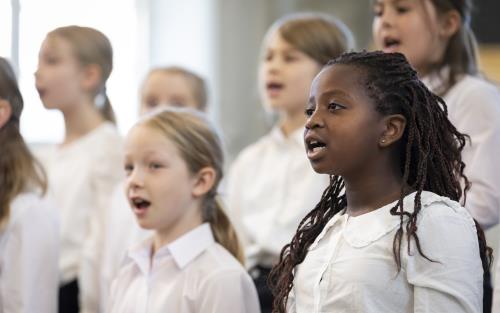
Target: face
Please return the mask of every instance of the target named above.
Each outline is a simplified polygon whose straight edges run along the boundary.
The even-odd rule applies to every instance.
[[[412,66],[416,68],[420,75],[425,75],[429,70],[429,66],[437,63],[443,58],[446,46],[449,38],[443,35],[443,29],[438,17],[437,11],[430,0],[376,0],[374,5],[373,36],[376,48],[388,52],[399,52],[404,54]]]
[[[326,68],[315,78],[311,87],[310,99],[306,111],[308,118],[304,135],[307,155],[315,172],[344,176],[355,175],[360,172],[364,166],[371,166],[379,150],[378,145],[380,135],[383,131],[383,125],[382,116],[375,110],[375,106],[371,99],[364,91],[364,87],[361,81],[363,74],[360,70],[348,65],[341,65],[337,64]]]
[[[45,39],[41,47],[39,54],[38,68],[35,73],[36,85],[39,95],[45,107],[49,109],[53,109],[66,110],[86,96],[81,83],[83,78],[83,71],[81,66],[73,54],[70,44],[62,38],[54,36]]]
[[[259,76],[259,86],[264,103],[272,109],[292,115],[297,113],[302,114],[307,99],[311,81],[321,68],[320,64],[310,57],[292,46],[283,39],[278,31],[277,31],[269,37],[265,51],[264,60],[261,62]]]
[[[170,230],[186,224],[186,220],[198,215],[200,210],[193,194],[193,189],[196,181],[194,176],[190,172],[186,164],[175,145],[160,132],[143,125],[133,127],[127,136],[125,144],[125,161],[124,165],[126,173],[126,194],[130,205],[141,227],[167,233]]]
[[[143,86],[141,94],[140,116],[144,114],[160,107],[168,107],[170,106],[185,107],[196,109],[200,106],[195,98],[191,85],[183,75],[175,73],[168,73],[159,71],[155,71],[148,76]]]

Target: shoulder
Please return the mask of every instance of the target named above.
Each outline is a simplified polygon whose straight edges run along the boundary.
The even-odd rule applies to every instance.
[[[234,172],[239,172],[243,171],[253,165],[262,158],[263,154],[266,154],[269,149],[272,140],[270,134],[267,134],[255,142],[246,147],[241,151],[233,162],[230,169],[230,175],[234,174]]]
[[[250,280],[246,271],[243,267],[226,249],[219,244],[217,242],[207,249],[196,259],[193,267],[195,272],[202,280],[202,285],[210,285],[222,283],[234,283],[238,281],[242,281]]]
[[[466,75],[455,84],[444,97],[449,102],[460,102],[460,100],[469,104],[480,104],[481,106],[488,105],[494,105],[500,107],[500,92],[498,87],[484,79],[477,76]],[[469,101],[480,102],[476,103],[468,103]]]
[[[438,195],[434,193],[423,190],[421,198],[421,204],[422,208],[419,214],[421,218],[425,218],[430,219],[443,217],[456,219],[461,220],[469,224],[474,225],[474,222],[469,212],[459,203],[446,197]]]
[[[13,201],[11,207],[11,216],[13,220],[33,220],[39,223],[44,221],[48,221],[50,223],[56,223],[57,219],[57,213],[52,203],[47,199],[42,197],[35,193],[31,192],[27,192],[18,195]]]

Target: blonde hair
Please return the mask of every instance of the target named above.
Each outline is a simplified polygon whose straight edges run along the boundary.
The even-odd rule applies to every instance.
[[[166,67],[161,67],[152,69],[147,75],[143,83],[143,85],[152,74],[159,73],[178,75],[182,76],[188,83],[190,87],[190,90],[196,102],[197,109],[201,111],[206,111],[207,105],[207,91],[206,84],[203,78],[197,74],[184,68],[176,66],[170,66]]]
[[[0,129],[0,145],[1,149],[0,156],[0,228],[4,225],[8,218],[10,213],[10,204],[17,195],[25,191],[30,190],[39,191],[42,195],[46,192],[47,182],[45,174],[41,166],[35,159],[29,150],[20,133],[20,119],[23,107],[23,99],[18,87],[15,75],[10,65],[6,59],[0,57],[0,98],[8,101],[12,112],[8,121]]]
[[[347,51],[354,49],[354,38],[348,27],[338,19],[330,15],[319,13],[294,13],[283,17],[279,19],[271,26],[266,35],[262,49],[263,52],[271,35],[278,32],[286,42],[307,55],[313,59],[321,65],[326,65],[330,60],[335,58]]]
[[[224,212],[220,198],[217,193],[218,186],[223,176],[223,168],[224,156],[221,141],[215,129],[207,119],[203,113],[191,109],[183,108],[166,108],[148,115],[139,122],[139,125],[143,125],[159,131],[169,139],[177,148],[192,174],[198,173],[202,168],[209,167],[213,168],[216,172],[216,176],[214,184],[208,193],[204,196],[202,207],[202,215],[203,221],[209,223],[213,232],[215,240],[225,248],[236,258],[243,264],[244,260],[243,250],[238,240],[237,235],[228,217]]]
[[[99,86],[94,92],[95,102],[102,116],[107,120],[115,123],[115,115],[112,107],[106,92],[106,82],[112,72],[113,64],[113,53],[111,44],[107,37],[101,32],[93,28],[77,26],[72,26],[58,27],[47,34],[47,38],[52,38],[56,37],[61,38],[68,42],[71,46],[75,57],[83,66],[94,64],[98,66],[101,70],[101,82]]]

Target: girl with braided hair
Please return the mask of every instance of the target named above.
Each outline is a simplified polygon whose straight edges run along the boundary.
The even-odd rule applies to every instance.
[[[303,219],[293,239],[282,251],[279,264],[271,272],[270,284],[275,296],[274,312],[375,312],[482,312],[483,272],[487,273],[492,251],[487,248],[481,228],[458,202],[465,191],[461,186],[468,185],[461,156],[467,137],[458,131],[448,119],[445,102],[426,88],[402,54],[377,52],[346,53],[330,62],[313,81],[306,113],[308,117],[304,138],[308,157],[315,171],[330,175],[330,183],[317,206]]]
[[[108,313],[122,313],[144,311],[152,312],[201,313],[260,313],[257,293],[250,277],[242,265],[243,255],[235,232],[221,205],[217,189],[223,174],[223,153],[220,140],[213,128],[202,113],[188,109],[174,109],[170,108],[146,116],[131,129],[125,141],[126,196],[140,226],[153,231],[152,237],[130,250],[112,286]]]

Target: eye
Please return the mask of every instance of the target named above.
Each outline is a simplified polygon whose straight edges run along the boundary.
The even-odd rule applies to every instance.
[[[314,108],[307,108],[305,111],[305,115],[308,117],[312,116],[312,115],[314,112]]]
[[[163,167],[162,165],[156,162],[152,162],[149,164],[149,168],[153,170],[155,170]]]
[[[335,102],[330,102],[328,105],[328,110],[331,112],[336,111],[341,109],[345,109],[345,106],[342,105]]]
[[[409,12],[410,10],[410,8],[406,6],[397,6],[396,8],[396,12],[399,14],[403,14]]]
[[[124,169],[125,171],[127,176],[130,175],[130,174],[133,170],[133,166],[130,164],[126,164],[124,165]]]
[[[298,58],[294,55],[288,54],[284,56],[284,61],[288,63],[296,61]]]

